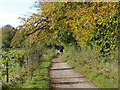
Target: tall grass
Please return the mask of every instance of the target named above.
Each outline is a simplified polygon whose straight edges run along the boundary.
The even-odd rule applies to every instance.
[[[85,50],[86,49],[79,51],[81,50],[75,50],[77,49],[73,46],[69,46],[71,47],[68,47],[65,51],[62,56],[62,60],[66,61],[67,62],[76,70],[83,73],[91,80],[99,87],[104,88],[118,88],[118,61],[117,59],[118,55],[116,51],[113,56],[112,57],[112,58],[107,57],[103,57],[99,58],[97,57],[97,53],[95,49],[91,49]]]

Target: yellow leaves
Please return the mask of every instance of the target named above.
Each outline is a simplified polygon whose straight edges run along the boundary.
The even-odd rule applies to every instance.
[[[65,35],[65,33],[66,31],[69,37],[71,31],[73,34],[73,38],[74,36],[76,40],[78,40],[79,45],[84,45],[84,40],[87,40],[92,37],[91,32],[96,32],[97,29],[101,28],[103,28],[96,25],[97,24],[103,23],[102,24],[107,26],[107,28],[110,27],[111,29],[115,28],[109,26],[110,24],[108,23],[109,19],[112,19],[117,11],[117,10],[112,9],[113,7],[117,7],[113,4],[109,5],[110,8],[108,8],[108,3],[107,6],[104,2],[104,5],[99,3],[94,3],[89,7],[87,6],[90,6],[85,4],[83,5],[79,5],[74,3],[76,6],[76,8],[71,8],[71,10],[68,10],[64,8],[66,4],[64,2],[63,4],[57,3],[44,3],[42,7],[43,12],[40,14],[35,14],[30,17],[30,22],[27,23],[27,27],[25,24],[25,28],[28,27],[32,29],[33,27],[32,26],[33,22],[37,21],[39,20],[41,16],[45,18],[49,18],[46,20],[52,21],[49,25],[49,30],[43,30],[40,34],[37,39],[39,39],[40,42],[46,42],[50,39],[49,34],[51,34],[52,38],[53,39],[55,40],[58,36],[58,32],[60,29],[60,34]],[[67,16],[67,18],[60,20],[62,21],[57,21],[58,18],[62,16]],[[45,22],[41,23],[43,24],[38,24],[38,27],[35,28],[41,27],[41,25],[45,24]],[[31,37],[34,37],[34,35],[36,36],[37,33],[33,35],[29,36]],[[114,33],[111,34],[113,34],[117,32],[117,29],[115,29]],[[67,5],[68,8],[72,6],[68,5]],[[115,24],[119,22],[116,21],[116,22],[114,21]],[[32,31],[34,30],[30,30]],[[27,32],[27,29],[26,30]]]
[[[78,12],[76,16],[80,16],[80,14]]]
[[[49,29],[54,29],[54,25],[51,25]]]
[[[52,37],[56,39],[57,37],[57,36],[56,34],[55,36]]]
[[[59,30],[58,31],[54,31],[53,36],[52,36],[55,40],[57,38]]]
[[[48,29],[52,29],[53,27],[52,26]]]
[[[70,21],[66,21],[66,24],[70,23],[68,22]]]
[[[98,19],[97,15],[94,15],[94,20],[97,20]]]
[[[22,33],[22,30],[18,31],[21,33]]]
[[[98,29],[98,27],[95,27],[95,29]]]
[[[110,33],[113,34],[114,34],[114,32]]]
[[[32,24],[30,23],[29,21],[27,24],[28,26]]]
[[[82,42],[78,42],[79,46],[80,45],[84,44]]]
[[[39,20],[39,17],[36,17],[36,20]]]
[[[40,25],[39,23],[37,27],[41,27],[41,23]]]
[[[57,31],[53,32],[56,34],[59,32]]]
[[[115,33],[118,34],[117,26],[115,29]]]

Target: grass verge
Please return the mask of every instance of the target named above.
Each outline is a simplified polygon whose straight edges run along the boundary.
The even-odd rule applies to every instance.
[[[100,57],[102,58],[96,58],[97,54],[98,53],[94,50],[77,51],[74,47],[70,47],[66,50],[65,51],[62,56],[62,60],[66,61],[70,65],[76,70],[83,73],[84,74],[98,86],[98,87],[103,88],[118,88],[118,67],[117,54],[115,53],[112,58]]]

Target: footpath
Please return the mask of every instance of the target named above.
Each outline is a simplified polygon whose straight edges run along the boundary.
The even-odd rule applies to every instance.
[[[61,58],[60,54],[57,58],[52,59],[51,64],[49,75],[50,75],[50,82],[51,80],[50,84],[51,88],[97,88],[96,86],[83,75],[80,73],[76,71],[67,64],[68,63],[60,60]]]

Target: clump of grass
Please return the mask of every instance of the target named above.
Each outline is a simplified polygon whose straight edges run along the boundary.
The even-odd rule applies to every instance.
[[[102,88],[118,88],[118,67],[117,54],[114,54],[113,57],[115,58],[105,57],[97,58],[97,54],[96,50],[92,49],[79,51],[74,48],[76,47],[69,47],[62,56],[62,60],[66,61],[67,62],[76,70],[83,73],[99,87]]]

